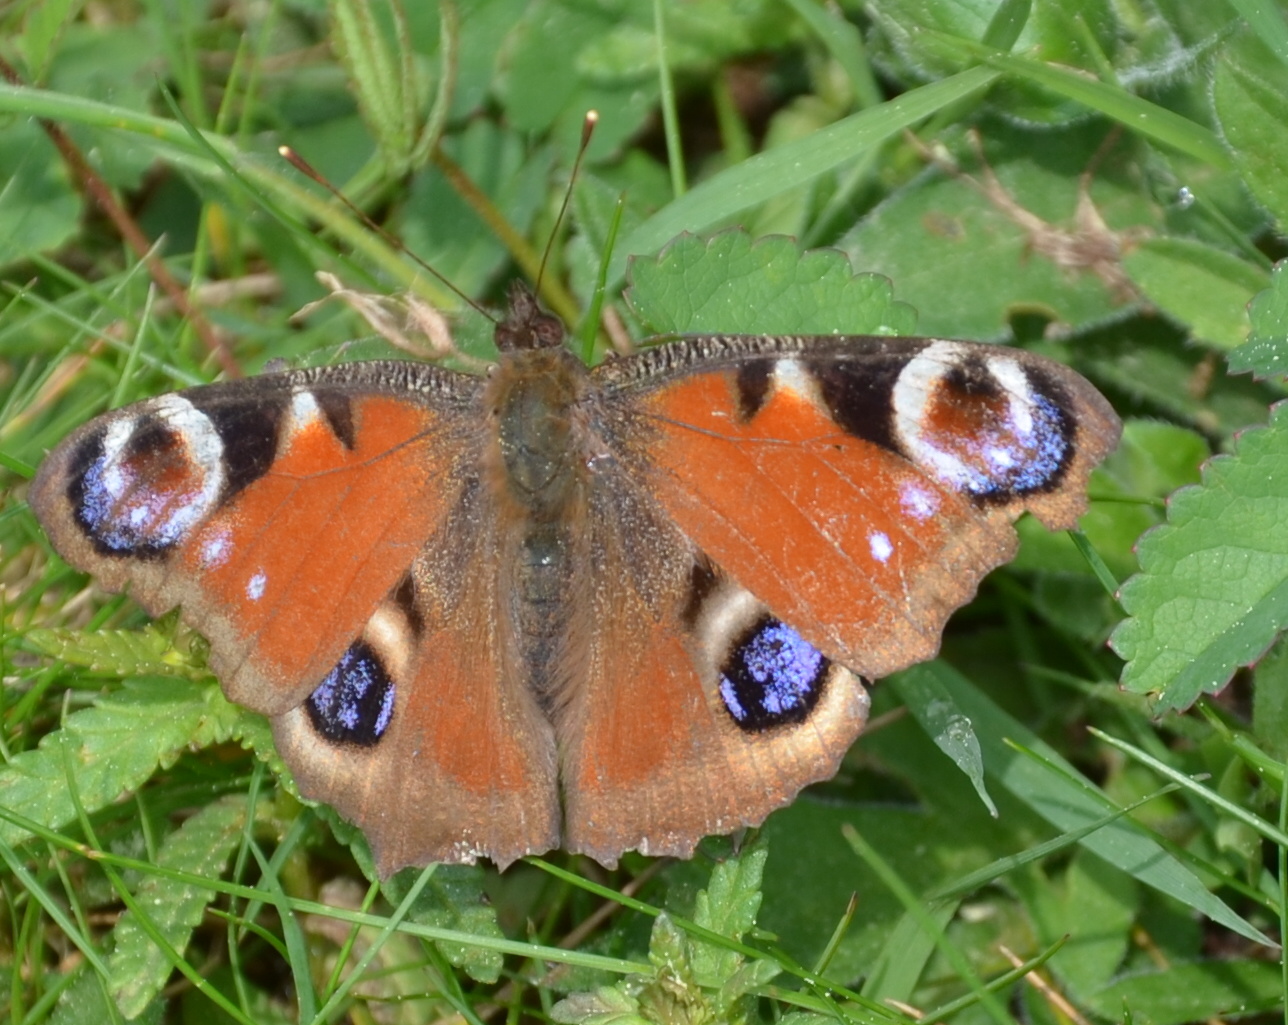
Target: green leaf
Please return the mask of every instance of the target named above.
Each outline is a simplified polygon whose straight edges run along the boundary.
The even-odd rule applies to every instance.
[[[691,935],[664,911],[655,920],[650,938],[649,961],[656,966],[655,976],[628,976],[615,986],[570,996],[553,1006],[552,1018],[568,1025],[682,1025],[695,1021],[739,1025],[747,1022],[754,1006],[749,994],[772,980],[781,970],[775,961],[764,958],[750,959],[730,945]],[[697,895],[693,925],[737,943],[754,924],[761,901],[761,886],[767,852],[762,843],[745,848],[740,856],[715,865],[707,888]]]
[[[412,70],[405,16],[400,3],[373,5],[352,0],[330,0],[333,44],[348,73],[364,119],[376,140],[391,178],[403,173],[415,143],[419,117],[418,90]]]
[[[1205,962],[1171,963],[1160,969],[1126,975],[1088,998],[1092,1007],[1109,1020],[1123,1020],[1124,1008],[1129,1008],[1133,1019],[1156,1025],[1182,1025],[1189,1022],[1281,1011],[1284,997],[1282,971],[1276,962],[1246,960],[1214,960]]]
[[[967,777],[991,815],[997,816],[997,809],[986,788],[981,750],[970,720],[960,713],[950,694],[936,677],[930,674],[897,676],[894,682],[901,698],[928,735]]]
[[[81,213],[81,202],[69,185],[64,167],[49,141],[36,122],[21,117],[0,127],[0,181],[5,182],[0,194],[0,267],[8,266],[35,253],[50,251],[62,245],[74,232]]]
[[[1246,185],[1277,221],[1281,232],[1288,223],[1288,180],[1283,172],[1288,165],[1288,77],[1284,65],[1263,42],[1245,30],[1227,43],[1216,66],[1212,90],[1213,105],[1231,156]]]
[[[90,814],[140,786],[160,767],[172,764],[183,752],[234,738],[245,712],[225,700],[216,685],[199,686],[170,679],[147,678],[127,681],[120,690],[101,698],[95,706],[69,716],[63,728],[44,737],[36,749],[15,755],[0,771],[0,807],[54,830],[77,817],[70,790],[74,787],[82,807]],[[30,834],[7,820],[0,823],[0,840],[13,846]],[[75,778],[66,778],[69,765]]]
[[[1262,378],[1288,374],[1288,268],[1288,262],[1280,262],[1273,270],[1268,287],[1254,297],[1248,311],[1251,330],[1246,342],[1227,354],[1231,373],[1251,372]]]
[[[936,674],[950,692],[962,713],[970,719],[981,744],[988,775],[1043,818],[1060,829],[1075,830],[1116,809],[1096,787],[1026,727],[999,708],[968,679],[940,660],[905,669],[901,675]],[[1140,881],[1176,899],[1243,936],[1265,943],[1271,942],[1204,887],[1194,874],[1130,821],[1117,820],[1082,838],[1080,844]],[[1040,757],[1047,766],[1016,749],[1016,744]]]
[[[497,921],[495,909],[487,899],[484,889],[486,875],[481,866],[440,865],[408,912],[408,921],[423,925],[455,930],[482,938],[502,938],[503,934]],[[504,963],[500,953],[481,944],[457,944],[440,941],[437,945],[449,962],[462,969],[479,982],[493,983],[499,978]],[[397,907],[419,875],[420,869],[410,869],[395,874],[382,887],[385,897]]]
[[[1152,238],[1138,243],[1123,259],[1124,266],[1135,284],[1148,299],[1187,328],[1196,339],[1226,349],[1239,345],[1247,338],[1249,327],[1247,307],[1253,296],[1268,286],[1265,271],[1225,251],[1193,239],[1171,238]]]
[[[490,93],[503,107],[507,125],[530,138],[547,132],[561,149],[565,168],[572,163],[586,110],[598,110],[601,119],[588,154],[592,160],[624,147],[654,110],[659,91],[657,75],[641,75],[640,69],[624,66],[602,67],[598,58],[607,36],[628,22],[652,16],[638,5],[617,6],[493,0],[506,16],[484,52],[493,65]],[[503,33],[505,41],[498,47],[495,36]]]
[[[819,250],[802,253],[792,240],[781,236],[755,240],[741,231],[728,231],[705,240],[689,235],[681,236],[654,259],[632,261],[629,300],[636,314],[656,333],[831,334],[910,334],[915,325],[915,314],[909,306],[892,300],[890,281],[876,274],[855,274],[847,258],[836,250]]]
[[[99,1025],[120,1020],[120,1014],[113,1005],[106,982],[89,964],[82,962],[78,968],[74,969],[76,977],[60,995],[52,1014],[46,1019],[49,1025]],[[131,1021],[131,1025],[160,1025],[164,1018],[166,1010],[166,1002],[157,1000],[153,1002]]]
[[[790,190],[807,185],[821,175],[856,160],[892,136],[944,108],[987,87],[996,77],[996,73],[977,67],[945,80],[908,91],[896,98],[828,126],[803,139],[761,153],[702,182],[651,217],[621,240],[610,266],[609,281],[620,280],[629,256],[653,254],[683,232],[700,232],[725,223],[737,213]]]
[[[42,653],[66,664],[84,667],[93,673],[118,678],[131,676],[162,675],[181,677],[195,681],[209,679],[209,670],[195,665],[176,650],[172,633],[151,623],[138,630],[99,631],[92,633],[69,629],[33,629],[25,635],[28,641]]]
[[[1135,300],[1117,256],[1135,234],[1158,223],[1158,213],[1130,180],[1130,148],[1123,144],[1108,153],[1085,191],[1080,177],[1096,158],[1108,129],[1099,121],[1041,133],[999,124],[989,125],[984,136],[986,167],[972,154],[960,170],[932,168],[893,193],[847,235],[842,244],[858,268],[879,270],[893,280],[896,294],[919,310],[919,331],[931,336],[994,340],[1009,334],[1010,321],[1017,312],[1041,316],[1063,331],[1076,330],[1122,314]]]
[[[694,920],[696,925],[739,942],[754,925],[762,900],[761,888],[765,863],[768,853],[762,845],[744,851],[742,856],[716,865],[707,888],[698,895],[695,905]],[[710,943],[693,944],[692,961],[695,972],[703,981],[723,986],[733,977],[742,961],[742,954]]]
[[[246,822],[247,798],[235,793],[206,806],[182,823],[162,844],[155,864],[168,869],[217,878],[241,838]],[[123,1016],[133,1019],[159,994],[173,972],[173,964],[140,925],[133,911],[126,913],[113,931],[115,946],[110,961],[112,993]],[[148,876],[135,894],[138,906],[147,910],[153,924],[175,950],[182,952],[216,891],[189,885],[164,876]]]
[[[1252,690],[1252,726],[1256,742],[1270,757],[1288,762],[1288,646],[1280,644],[1255,667],[1255,684]]]
[[[1238,667],[1251,664],[1264,653],[1288,620],[1288,536],[1282,528],[1288,513],[1288,403],[1273,408],[1269,425],[1240,435],[1233,455],[1215,457],[1206,467],[1201,485],[1180,490],[1171,498],[1167,523],[1144,536],[1138,548],[1142,571],[1123,586],[1120,599],[1129,616],[1115,631],[1110,644],[1128,662],[1122,677],[1123,686],[1134,692],[1156,694],[1160,708],[1187,708],[1200,694],[1220,691]]]
[[[639,1015],[639,1001],[617,987],[605,986],[591,992],[571,994],[555,1004],[551,1011],[552,1020],[569,1025],[651,1025],[650,1020]]]

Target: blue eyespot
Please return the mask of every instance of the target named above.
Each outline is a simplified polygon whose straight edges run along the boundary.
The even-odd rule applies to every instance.
[[[773,727],[804,721],[821,697],[830,661],[789,626],[772,617],[764,616],[739,638],[722,668],[718,690],[727,709],[738,726],[750,732],[759,732]]]
[[[386,731],[392,718],[395,694],[395,685],[378,656],[365,641],[359,640],[348,649],[304,704],[314,727],[321,736],[334,742],[369,747],[375,745]]]

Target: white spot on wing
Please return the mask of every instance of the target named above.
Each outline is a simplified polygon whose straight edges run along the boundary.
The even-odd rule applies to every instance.
[[[990,372],[1005,391],[1008,398],[1011,430],[1020,437],[1026,439],[1032,436],[1034,426],[1033,415],[1034,399],[1028,378],[1017,362],[1009,358],[994,356],[987,361]]]
[[[253,574],[247,583],[246,590],[247,597],[253,601],[259,601],[262,597],[266,590],[267,578],[264,572],[261,570]]]
[[[776,389],[813,401],[815,393],[814,380],[805,368],[795,359],[783,358],[776,361],[774,365],[774,381]]]
[[[790,358],[780,358],[774,362],[773,377],[773,384],[775,392],[790,396],[801,402],[806,403],[820,410],[826,411],[826,406],[819,388],[817,379],[811,371],[798,360]]]
[[[292,393],[291,402],[291,411],[292,429],[296,431],[302,430],[318,420],[321,415],[321,410],[311,390],[304,388],[299,388]]]
[[[957,487],[967,488],[978,474],[954,455],[935,446],[925,436],[922,429],[931,399],[948,366],[960,359],[963,348],[958,344],[940,340],[933,342],[906,365],[899,375],[892,394],[895,428],[906,449],[916,461],[940,479]]]
[[[203,568],[208,569],[218,568],[226,563],[232,551],[232,544],[230,534],[225,526],[217,530],[209,533],[202,541],[200,549],[200,563]]]
[[[413,643],[406,617],[395,607],[385,603],[377,608],[363,631],[364,638],[382,658],[395,678],[403,676],[409,669]]]
[[[919,522],[923,522],[935,515],[939,507],[939,496],[925,485],[911,480],[903,482],[900,488],[900,506],[902,511]]]
[[[893,545],[888,536],[883,532],[874,530],[868,534],[869,549],[874,559],[883,564],[887,562],[894,550]]]

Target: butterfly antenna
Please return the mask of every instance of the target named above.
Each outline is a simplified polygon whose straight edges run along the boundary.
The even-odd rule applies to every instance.
[[[359,220],[393,248],[407,256],[419,267],[438,280],[471,307],[492,322],[496,322],[495,316],[471,298],[444,275],[414,253],[401,241],[372,219],[366,212],[359,208],[337,187],[289,146],[282,145],[278,148],[279,155],[299,171],[327,190],[336,198]]]
[[[556,238],[567,211],[578,174],[599,118],[597,110],[588,110],[584,119],[580,142],[559,212],[546,244],[539,266],[535,285],[538,292]]]

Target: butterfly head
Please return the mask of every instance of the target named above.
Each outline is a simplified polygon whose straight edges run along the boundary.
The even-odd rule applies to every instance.
[[[497,324],[494,337],[498,349],[503,353],[525,350],[555,348],[562,345],[565,337],[565,326],[559,318],[542,310],[534,294],[521,282],[515,281],[511,286],[509,294],[509,305],[505,318]]]

